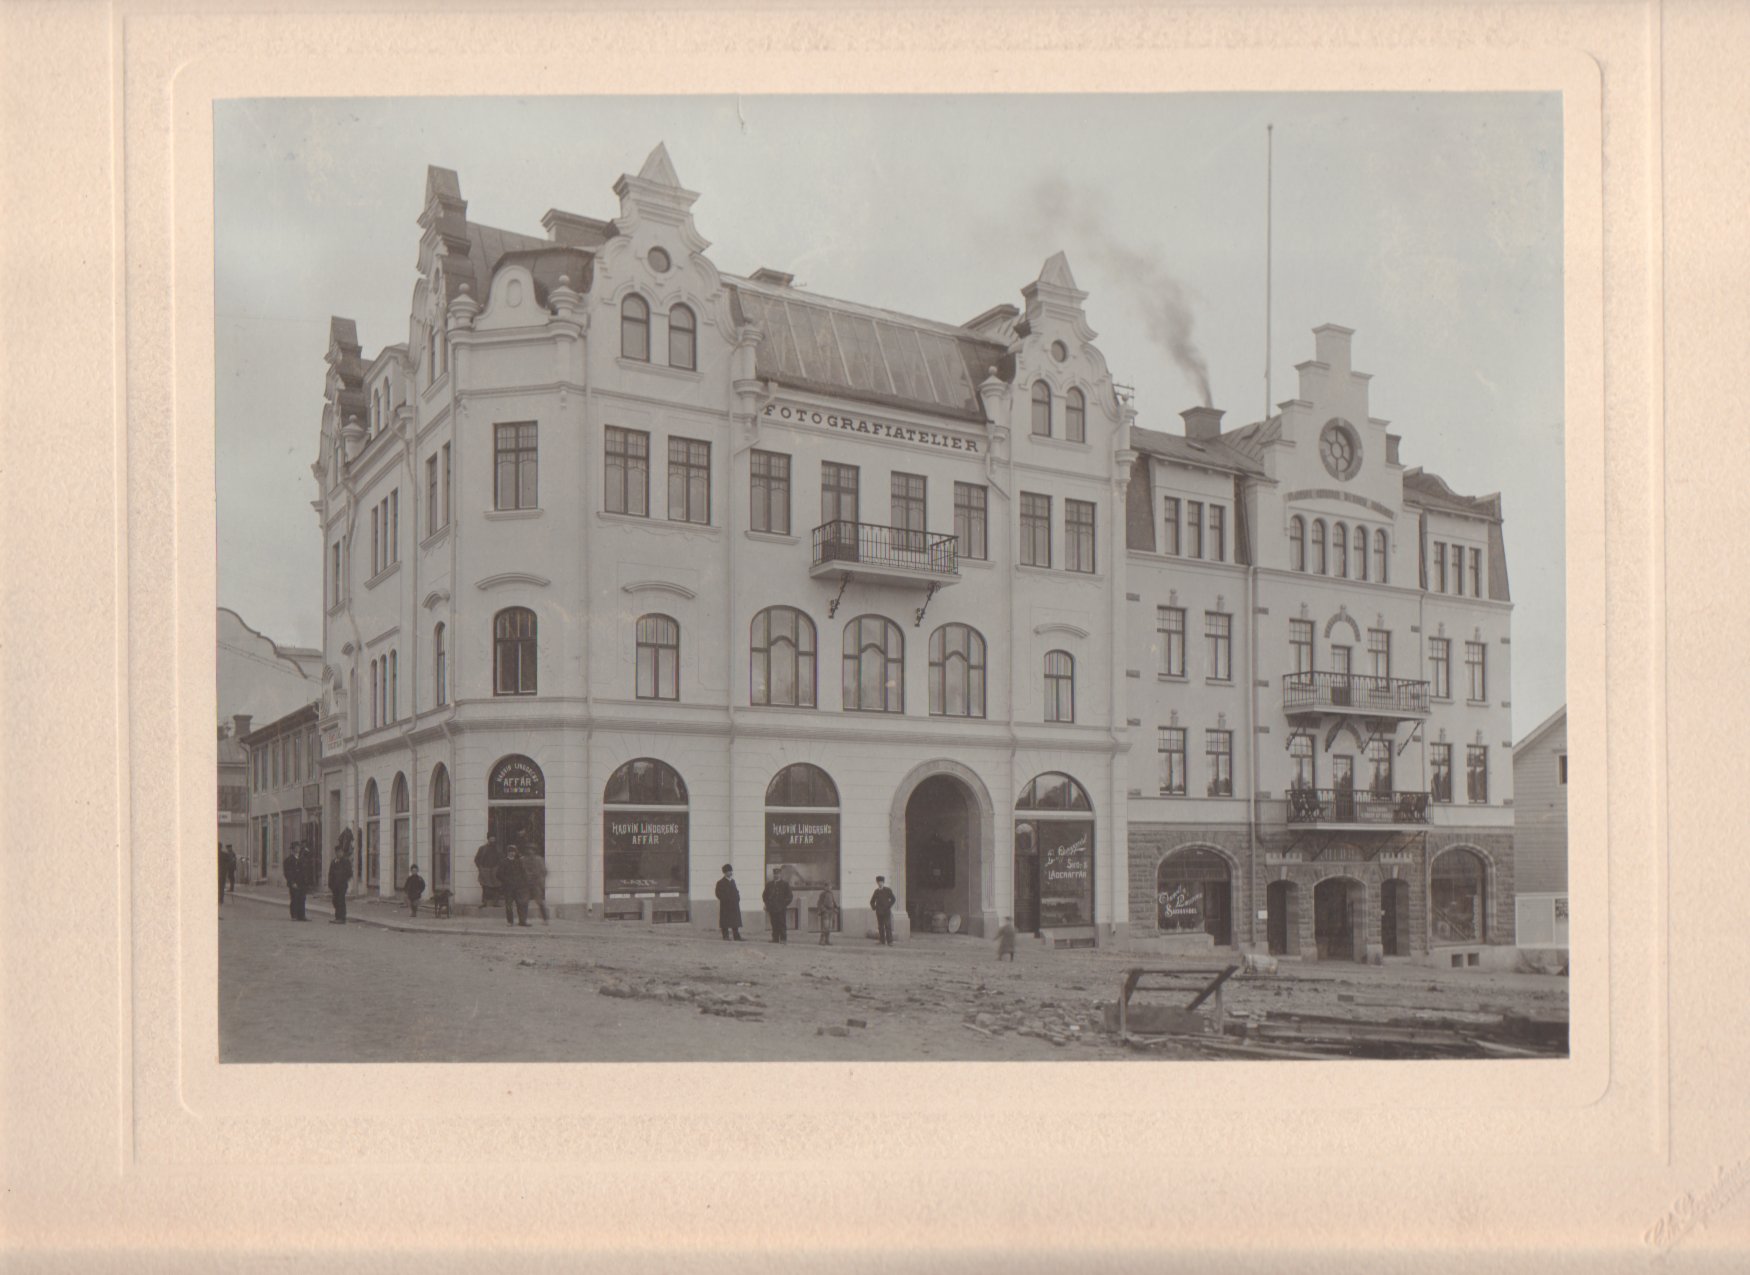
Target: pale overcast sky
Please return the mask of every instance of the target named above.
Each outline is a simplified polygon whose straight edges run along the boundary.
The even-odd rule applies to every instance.
[[[1228,428],[1258,419],[1265,405],[1265,124],[1274,123],[1273,399],[1294,396],[1294,363],[1313,357],[1311,328],[1328,321],[1354,328],[1354,366],[1373,375],[1371,411],[1403,436],[1402,461],[1436,472],[1462,494],[1502,493],[1514,615],[1514,736],[1522,736],[1564,701],[1564,580],[1561,103],[1555,94],[1229,94],[1164,95],[332,99],[234,101],[215,108],[219,601],[283,644],[320,643],[322,543],[311,506],[329,316],[355,318],[366,358],[407,337],[427,164],[456,169],[471,220],[538,236],[547,208],[612,218],[614,180],[665,141],[718,268],[742,275],[764,265],[795,273],[798,287],[952,323],[1019,296],[1050,252],[1065,249],[1115,380],[1135,386],[1140,425],[1172,431],[1203,392],[1184,348],[1185,320]]]

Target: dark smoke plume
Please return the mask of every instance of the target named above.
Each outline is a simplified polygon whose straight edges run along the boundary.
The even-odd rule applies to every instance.
[[[1204,406],[1213,406],[1207,364],[1193,338],[1194,318],[1184,288],[1157,258],[1120,241],[1106,227],[1102,207],[1085,192],[1078,192],[1060,178],[1040,182],[1034,189],[1035,210],[1048,234],[1061,240],[1066,233],[1073,238],[1069,248],[1072,259],[1087,259],[1131,293],[1145,316],[1148,335],[1197,386]]]

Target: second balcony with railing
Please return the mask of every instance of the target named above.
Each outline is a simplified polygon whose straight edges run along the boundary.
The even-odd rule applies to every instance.
[[[928,581],[942,588],[959,580],[957,541],[955,534],[839,520],[822,524],[814,529],[811,575],[818,577],[831,576],[840,572],[851,572],[860,578],[882,578],[905,582]]]
[[[1425,681],[1333,672],[1302,672],[1285,675],[1282,680],[1284,712],[1288,714],[1340,714],[1392,719],[1423,719],[1430,713],[1429,683]]]
[[[1303,825],[1349,827],[1424,825],[1430,822],[1430,793],[1417,791],[1377,791],[1348,788],[1290,788],[1288,795],[1287,823]]]

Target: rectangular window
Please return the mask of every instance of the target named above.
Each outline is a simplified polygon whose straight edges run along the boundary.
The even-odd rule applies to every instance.
[[[669,520],[708,525],[710,521],[710,442],[679,437],[670,437],[668,451]]]
[[[1568,784],[1568,757],[1565,753],[1558,755],[1557,759],[1558,765],[1558,784],[1564,786]]]
[[[1203,531],[1203,503],[1198,501],[1187,501],[1186,506],[1187,515],[1186,522],[1187,541],[1186,546],[1186,556],[1195,559],[1200,559],[1204,556]]]
[[[1473,596],[1482,597],[1482,578],[1481,549],[1473,548],[1469,550],[1470,574]]]
[[[1162,550],[1166,555],[1175,556],[1180,555],[1180,499],[1168,496],[1164,498],[1164,508],[1165,516]]]
[[[1368,650],[1371,676],[1381,679],[1389,679],[1391,675],[1391,631],[1380,629],[1369,629],[1368,634]]]
[[[371,573],[373,577],[382,570],[383,563],[382,542],[382,507],[380,503],[371,509]]]
[[[439,490],[438,457],[435,453],[426,459],[426,491],[427,535],[434,534],[441,524],[439,520]]]
[[[856,523],[860,521],[860,473],[858,467],[830,462],[822,462],[822,524],[837,522]]]
[[[398,720],[398,652],[392,650],[389,655],[388,666],[386,703],[388,720],[392,723]]]
[[[1206,674],[1210,680],[1227,681],[1232,680],[1231,653],[1231,614],[1216,612],[1206,612],[1206,637],[1208,652],[1208,666]]]
[[[501,510],[538,508],[537,459],[537,426],[533,421],[495,425],[495,508]]]
[[[1298,790],[1316,788],[1316,771],[1313,736],[1302,733],[1291,736],[1289,746],[1291,765],[1291,787]]]
[[[1177,727],[1161,727],[1159,733],[1159,751],[1161,759],[1160,795],[1183,796],[1186,792],[1186,729]]]
[[[1209,776],[1207,792],[1210,797],[1231,797],[1233,793],[1232,772],[1232,732],[1228,730],[1207,730],[1206,735],[1206,758]]]
[[[608,512],[644,517],[649,515],[649,480],[650,436],[647,432],[611,427],[606,427],[605,446],[605,504]]]
[[[1447,545],[1443,542],[1436,542],[1434,546],[1434,592],[1445,593],[1447,589]]]
[[[1450,673],[1451,655],[1451,640],[1444,638],[1431,638],[1430,646],[1431,696],[1440,699],[1450,699],[1451,695]]]
[[[387,566],[398,562],[399,492],[397,488],[391,491],[387,506],[386,519],[386,526],[388,530],[388,541]]]
[[[954,524],[958,555],[963,558],[985,560],[988,556],[987,533],[987,512],[988,494],[986,486],[956,482],[954,486],[955,497]]]
[[[1043,567],[1051,567],[1051,497],[1022,492],[1020,508],[1021,564]]]
[[[1465,593],[1464,576],[1464,551],[1462,546],[1453,543],[1450,547],[1452,593],[1461,596]]]
[[[338,606],[342,598],[342,545],[340,541],[336,541],[331,548],[330,577],[330,606]]]
[[[1486,745],[1468,745],[1467,750],[1467,796],[1470,803],[1477,804],[1486,804],[1488,800],[1488,749]]]
[[[921,475],[895,472],[890,475],[890,525],[906,534],[899,537],[902,547],[913,552],[922,552],[925,546],[926,502],[926,479]]]
[[[445,443],[441,450],[441,483],[442,519],[441,526],[449,526],[451,514],[452,476],[451,453],[451,444]]]
[[[1430,746],[1430,797],[1433,802],[1450,803],[1452,799],[1452,746],[1448,743],[1435,743]]]
[[[750,490],[751,498],[750,527],[756,531],[785,535],[790,533],[790,455],[755,450],[751,452]]]
[[[1374,739],[1367,745],[1367,754],[1370,765],[1370,792],[1377,798],[1389,798],[1393,791],[1393,745],[1390,740]]]
[[[1178,607],[1158,607],[1157,612],[1157,629],[1160,641],[1161,663],[1161,674],[1172,677],[1185,677],[1186,610]]]
[[[1225,507],[1211,504],[1209,508],[1209,540],[1211,560],[1219,562],[1225,561],[1226,545]]]
[[[1465,642],[1465,652],[1467,679],[1467,699],[1472,702],[1482,702],[1487,698],[1486,681],[1486,646],[1479,642]]]
[[[1070,499],[1065,501],[1066,539],[1066,568],[1071,571],[1090,573],[1096,572],[1096,507],[1094,503]]]
[[[1292,670],[1297,678],[1310,680],[1310,675],[1313,671],[1314,649],[1314,624],[1311,620],[1290,620],[1290,637]]]

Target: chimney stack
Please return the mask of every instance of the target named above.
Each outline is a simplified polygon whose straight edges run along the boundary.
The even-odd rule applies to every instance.
[[[252,715],[248,714],[238,714],[233,717],[234,729],[234,738],[240,742],[250,731]]]
[[[1189,439],[1200,441],[1208,441],[1218,438],[1221,432],[1221,420],[1225,414],[1223,410],[1207,406],[1197,406],[1184,410],[1180,414],[1185,424],[1185,436]]]

